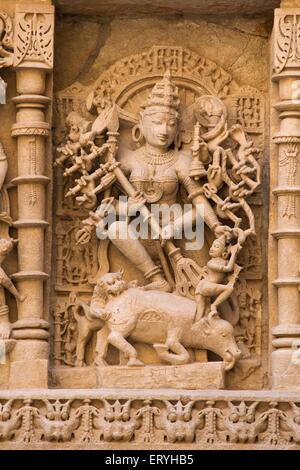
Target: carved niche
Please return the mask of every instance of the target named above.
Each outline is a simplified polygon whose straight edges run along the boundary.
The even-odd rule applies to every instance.
[[[259,364],[261,356],[260,332],[262,317],[261,242],[262,200],[260,190],[264,135],[264,98],[255,88],[239,88],[230,75],[211,61],[180,47],[154,46],[149,51],[126,58],[113,65],[91,86],[85,87],[77,83],[57,94],[55,103],[56,187],[55,195],[56,279],[54,298],[55,339],[54,360],[57,381],[66,386],[67,367],[78,366],[82,375],[94,366],[99,382],[114,387],[130,386],[134,380],[146,387],[176,386],[176,382],[184,383],[187,388],[224,387],[224,370],[232,368],[237,361],[254,360]],[[111,233],[113,224],[104,226],[102,221],[114,211],[119,218],[115,225],[120,230],[121,205],[119,195],[127,196],[130,204],[148,220],[150,203],[204,204],[204,243],[202,248],[190,250],[186,239],[175,238],[177,218],[166,226],[151,219],[149,226],[157,231],[158,236],[150,236],[142,242],[130,238],[124,243]],[[120,332],[115,325],[128,323],[132,326]],[[208,383],[203,383],[204,370],[208,375]],[[218,358],[224,358],[224,365],[219,366]],[[156,129],[163,125],[167,127],[165,132]],[[108,235],[104,240],[101,235],[107,231]],[[206,341],[211,334],[213,341]]]

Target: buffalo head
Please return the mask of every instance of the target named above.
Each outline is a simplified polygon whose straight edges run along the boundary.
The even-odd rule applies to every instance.
[[[201,342],[204,348],[214,352],[224,359],[225,365],[225,370],[228,371],[233,368],[236,362],[241,356],[241,351],[239,350],[235,340],[233,327],[228,321],[224,320],[217,316],[214,316],[210,318],[204,318],[197,322],[197,329],[201,335]]]

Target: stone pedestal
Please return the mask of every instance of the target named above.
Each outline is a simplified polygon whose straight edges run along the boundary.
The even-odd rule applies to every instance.
[[[124,389],[128,388],[137,389],[162,389],[166,388],[194,390],[217,389],[223,389],[225,382],[225,374],[223,362],[215,362],[213,363],[196,363],[178,366],[157,365],[141,367],[113,366],[76,368],[70,369],[66,367],[55,368],[52,373],[52,379],[55,387],[62,388],[78,387],[79,388]]]
[[[9,388],[10,379],[11,365],[11,353],[16,344],[16,341],[12,339],[8,339],[10,340],[0,340],[0,389],[4,389]]]

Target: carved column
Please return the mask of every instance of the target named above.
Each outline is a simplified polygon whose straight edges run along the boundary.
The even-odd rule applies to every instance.
[[[300,9],[289,8],[275,10],[275,21],[273,37],[273,106],[276,110],[272,120],[273,144],[271,155],[271,187],[273,194],[271,198],[271,210],[273,210],[273,201],[277,211],[271,212],[271,232],[277,243],[277,278],[272,281],[278,292],[277,301],[277,313],[276,326],[272,329],[274,350],[272,354],[272,384],[274,388],[300,389],[300,351],[296,349],[300,344],[300,277],[299,273],[300,255],[300,39],[299,35],[300,27]],[[272,251],[269,257],[271,265]],[[270,316],[273,310],[270,305]],[[276,187],[272,186],[272,180]]]
[[[54,15],[53,6],[42,4],[24,5],[17,6],[15,20],[15,52],[14,65],[16,69],[17,91],[18,95],[14,99],[16,107],[16,122],[12,128],[12,136],[17,139],[18,168],[18,177],[11,181],[18,187],[18,219],[14,224],[18,231],[18,254],[19,270],[13,277],[21,294],[26,298],[18,307],[18,321],[14,324],[13,337],[18,340],[14,351],[10,384],[11,388],[24,387],[47,387],[48,339],[48,324],[44,298],[44,283],[49,277],[44,271],[45,228],[49,225],[46,220],[46,186],[49,181],[46,168],[47,140],[50,130],[50,126],[47,121],[47,108],[51,100],[46,94],[49,80],[48,74],[52,71],[53,61],[53,28]]]

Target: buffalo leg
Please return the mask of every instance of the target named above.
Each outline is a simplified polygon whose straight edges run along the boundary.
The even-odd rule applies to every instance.
[[[108,342],[124,353],[125,356],[129,358],[129,360],[127,364],[129,366],[140,366],[144,364],[137,358],[137,352],[133,346],[123,337],[121,333],[114,331],[108,334]]]
[[[75,366],[79,367],[83,367],[85,365],[84,361],[85,349],[87,343],[91,336],[91,331],[85,324],[83,328],[84,329],[78,328],[78,336],[76,348],[76,359]]]
[[[188,352],[184,346],[179,341],[178,337],[181,331],[177,329],[174,329],[169,331],[167,339],[165,344],[155,344],[153,345],[159,357],[166,362],[176,365],[184,364],[188,363],[190,357]],[[168,352],[172,351],[173,353]]]
[[[109,331],[108,329],[105,325],[101,330],[97,332],[96,348],[95,361],[94,360],[95,365],[100,366],[107,366],[105,359],[107,353],[108,345],[108,339]]]

